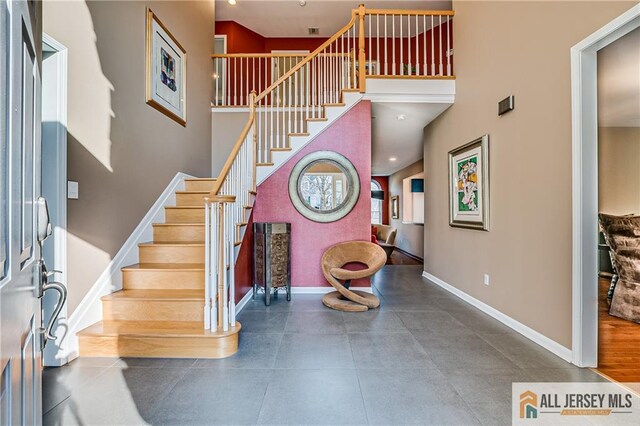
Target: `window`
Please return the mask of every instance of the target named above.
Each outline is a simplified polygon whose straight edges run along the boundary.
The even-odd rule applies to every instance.
[[[383,200],[375,199],[371,198],[371,224],[382,224],[382,206]],[[381,186],[375,180],[371,180],[371,187],[372,191],[378,191],[382,190]]]
[[[6,276],[7,267],[6,263],[8,250],[8,204],[8,148],[9,144],[7,131],[9,118],[8,113],[7,95],[8,85],[8,32],[8,14],[6,8],[6,2],[0,3],[0,52],[3,52],[0,56],[0,280]]]

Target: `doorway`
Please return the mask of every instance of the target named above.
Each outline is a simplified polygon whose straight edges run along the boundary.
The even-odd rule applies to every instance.
[[[48,35],[43,33],[42,88],[42,196],[47,199],[52,229],[52,234],[43,247],[43,256],[45,263],[50,271],[57,271],[50,279],[67,284],[67,114],[67,48]],[[58,339],[48,343],[43,352],[43,362],[45,366],[59,366],[67,363],[66,337],[67,325],[67,305],[65,304],[60,312],[58,322],[53,328]],[[44,295],[42,303],[43,318],[50,318],[59,300],[55,294],[49,293]]]
[[[295,75],[284,82],[275,89],[275,104],[281,106],[306,105],[307,89],[307,75],[303,66]],[[309,54],[309,50],[274,50],[270,52],[273,55],[271,68],[272,84],[280,78],[288,72],[300,62]]]
[[[573,162],[572,197],[573,201],[572,286],[573,299],[572,328],[572,363],[582,367],[598,367],[598,361],[598,257],[598,150],[598,83],[598,52],[634,30],[640,27],[640,5],[636,5],[620,16],[576,45],[571,50],[572,108],[572,154]]]

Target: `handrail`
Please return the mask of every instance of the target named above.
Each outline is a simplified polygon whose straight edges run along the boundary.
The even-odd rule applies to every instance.
[[[308,53],[233,53],[229,54],[212,54],[211,57],[214,58],[260,58],[283,57],[304,57],[308,55]]]
[[[356,16],[356,10],[352,10],[352,17],[349,23],[327,40],[320,46],[293,67],[261,93],[254,101],[257,104],[275,89],[282,83],[292,76],[335,41],[355,24]]]
[[[249,118],[240,135],[230,153],[210,193],[210,197],[216,196],[224,182],[250,130],[254,123],[255,117],[256,94],[253,90],[250,95],[249,110]]]
[[[394,15],[418,15],[451,16],[455,16],[455,11],[451,10],[412,10],[390,9],[365,9],[365,14]]]

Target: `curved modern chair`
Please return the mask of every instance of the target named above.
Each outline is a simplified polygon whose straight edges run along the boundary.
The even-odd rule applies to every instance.
[[[337,244],[326,250],[322,257],[322,270],[326,279],[337,291],[326,294],[323,298],[324,305],[336,310],[357,312],[379,307],[380,301],[375,295],[360,291],[355,291],[348,289],[352,280],[370,277],[378,271],[385,265],[387,258],[385,251],[376,244],[364,241],[351,241]],[[358,263],[366,265],[366,269],[356,270],[348,270],[343,267],[350,263]]]

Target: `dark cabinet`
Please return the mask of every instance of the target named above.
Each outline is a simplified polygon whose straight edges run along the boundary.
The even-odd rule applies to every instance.
[[[254,224],[254,267],[253,294],[254,300],[259,289],[265,293],[265,305],[270,306],[272,290],[276,295],[280,289],[286,289],[287,300],[291,301],[291,275],[290,270],[291,248],[291,223],[272,223],[260,222]]]

